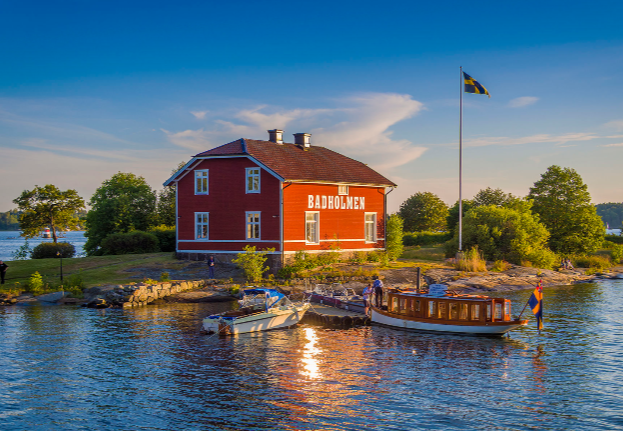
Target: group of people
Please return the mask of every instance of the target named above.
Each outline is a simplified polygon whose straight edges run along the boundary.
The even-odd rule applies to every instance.
[[[564,269],[570,270],[574,269],[573,265],[570,260],[571,259],[566,258],[561,261],[561,268]]]
[[[381,280],[376,276],[372,284],[368,284],[364,289],[363,293],[363,297],[366,310],[366,315],[368,315],[370,306],[374,297],[374,307],[381,308],[383,304],[383,284]]]

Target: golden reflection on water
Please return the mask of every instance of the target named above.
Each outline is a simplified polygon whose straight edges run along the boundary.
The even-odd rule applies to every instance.
[[[321,353],[321,350],[316,346],[318,339],[314,328],[305,328],[304,332],[308,342],[304,347],[303,356],[301,360],[304,365],[304,370],[302,374],[310,378],[315,380],[321,377],[316,356]]]

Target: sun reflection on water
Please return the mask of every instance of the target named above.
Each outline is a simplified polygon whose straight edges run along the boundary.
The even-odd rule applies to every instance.
[[[322,376],[319,371],[318,363],[316,356],[322,351],[316,346],[318,339],[314,328],[305,328],[304,332],[308,342],[304,347],[303,356],[302,361],[304,365],[304,372],[301,373],[311,379],[318,379]]]

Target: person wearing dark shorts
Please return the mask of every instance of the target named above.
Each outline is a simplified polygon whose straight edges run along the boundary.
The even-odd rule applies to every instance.
[[[375,295],[375,306],[380,309],[383,303],[383,284],[381,280],[377,278],[376,277],[373,284],[373,288]]]
[[[5,284],[5,275],[8,268],[8,265],[4,263],[4,262],[0,260],[0,272],[1,284]]]

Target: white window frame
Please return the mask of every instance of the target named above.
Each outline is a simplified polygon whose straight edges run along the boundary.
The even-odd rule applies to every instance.
[[[375,243],[378,241],[377,228],[377,212],[366,212],[364,215],[364,237],[366,243]],[[369,239],[368,232],[369,225],[372,225],[372,239]],[[371,221],[368,220],[368,216],[373,216]]]
[[[209,195],[209,169],[204,169],[202,170],[195,170],[194,173],[195,195]],[[206,180],[201,182],[200,180]]]
[[[349,186],[347,185],[338,185],[338,195],[349,195]]]
[[[195,240],[209,240],[209,212],[195,212]],[[200,227],[204,227],[201,230],[201,235],[200,232]]]
[[[306,244],[320,244],[319,225],[319,211],[305,211],[305,240]],[[314,241],[308,241],[308,224],[312,222],[315,226],[315,236]],[[308,220],[309,215],[313,215],[313,220]]]
[[[261,193],[261,168],[257,167],[253,167],[251,168],[246,168],[245,171],[246,173],[245,182],[246,194],[253,193]],[[250,184],[249,180],[256,179],[257,183],[253,182]],[[257,173],[252,173],[253,171],[257,171]],[[257,187],[253,187],[256,183]]]
[[[250,241],[261,240],[261,211],[245,211],[245,238]],[[251,226],[257,226],[257,237],[251,237],[249,234],[253,232],[250,230]],[[257,221],[249,221],[249,217],[257,214]]]

